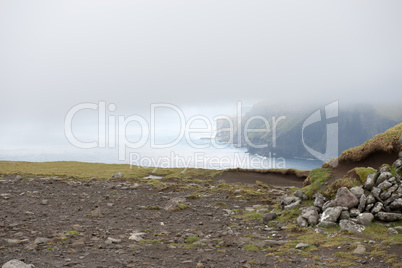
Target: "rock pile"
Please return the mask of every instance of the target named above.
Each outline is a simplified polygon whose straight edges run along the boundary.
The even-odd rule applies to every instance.
[[[374,219],[385,222],[389,222],[402,220],[402,177],[398,174],[402,169],[402,157],[394,162],[393,166],[397,172],[395,176],[393,176],[388,166],[383,166],[378,172],[368,175],[364,185],[349,189],[345,187],[340,188],[337,192],[335,199],[331,200],[326,200],[326,198],[320,194],[315,195],[314,207],[302,208],[302,215],[297,218],[297,224],[301,227],[306,227],[310,225],[317,225],[321,227],[335,226],[339,223],[341,230],[351,231],[356,233],[360,233],[364,230],[364,226],[369,226]],[[287,202],[283,202],[284,207],[286,208]],[[299,203],[292,200],[292,204]]]

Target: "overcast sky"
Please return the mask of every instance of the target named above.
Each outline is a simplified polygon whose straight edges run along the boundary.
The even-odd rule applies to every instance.
[[[80,102],[96,102],[103,100],[131,113],[137,113],[154,102],[165,102],[196,107],[218,106],[242,100],[250,103],[266,100],[278,101],[323,99],[330,101],[349,98],[355,100],[402,100],[402,1],[217,1],[98,1],[37,1],[0,0],[0,123],[6,126],[13,121],[20,131],[30,124],[40,126],[52,122],[61,125],[68,110]]]

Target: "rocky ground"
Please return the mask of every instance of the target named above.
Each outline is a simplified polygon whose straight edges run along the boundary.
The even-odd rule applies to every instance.
[[[317,228],[313,227],[299,228],[295,220],[301,213],[298,208],[280,210],[280,199],[286,194],[292,195],[295,189],[287,187],[274,187],[260,183],[249,185],[200,180],[188,181],[130,180],[117,179],[109,180],[86,180],[51,177],[26,177],[11,175],[0,176],[0,266],[13,259],[39,267],[229,267],[288,267],[341,266],[390,267],[401,264],[402,250],[401,234],[388,235],[387,230],[390,225],[375,224],[363,234],[346,233],[340,232],[339,227]],[[272,220],[267,213],[273,210],[280,216]],[[305,200],[302,205],[311,207],[313,200]],[[402,225],[399,221],[393,225]]]

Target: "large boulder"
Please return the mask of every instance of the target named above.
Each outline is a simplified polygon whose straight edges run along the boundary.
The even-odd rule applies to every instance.
[[[341,220],[339,224],[341,231],[347,231],[352,232],[357,234],[361,234],[365,229],[365,227],[361,225],[357,224],[352,221],[348,220]]]
[[[359,204],[359,201],[356,196],[345,187],[341,187],[343,188],[338,189],[335,200],[336,204],[336,206],[345,207],[346,207],[349,209],[355,207]]]
[[[339,207],[331,207],[326,209],[321,216],[321,217],[320,221],[323,222],[323,221],[332,222],[336,223],[338,219],[343,209],[344,208],[337,206]]]
[[[389,222],[402,220],[402,214],[400,213],[382,212],[380,212],[376,214],[376,219],[380,220],[381,221]]]
[[[365,226],[369,226],[374,219],[374,215],[371,213],[362,213],[357,216],[357,221],[358,223],[363,225]]]

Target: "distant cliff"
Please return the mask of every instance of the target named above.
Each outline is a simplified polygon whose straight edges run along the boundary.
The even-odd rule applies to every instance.
[[[252,109],[241,118],[241,128],[239,129],[238,118],[233,117],[233,139],[230,140],[231,135],[227,129],[230,124],[222,121],[217,124],[218,130],[222,130],[216,137],[222,141],[233,143],[243,147],[247,147],[250,153],[268,156],[275,153],[277,157],[314,158],[307,150],[303,144],[302,137],[302,131],[304,134],[304,141],[307,146],[319,152],[325,153],[327,141],[327,124],[337,123],[338,131],[338,151],[340,155],[346,149],[359,145],[378,134],[383,132],[401,122],[402,116],[402,107],[395,105],[391,107],[387,106],[378,106],[367,104],[351,104],[345,105],[339,104],[336,117],[327,120],[324,111],[325,104],[304,105],[306,104],[287,105],[279,104],[273,105],[265,102],[254,105]],[[303,125],[307,118],[320,109],[321,120],[305,127],[303,132]],[[267,129],[264,131],[248,131],[245,136],[244,130],[247,125],[247,129]],[[259,119],[257,119],[262,117],[267,119],[268,125]],[[264,148],[255,148],[259,145],[268,145]],[[253,120],[248,120],[252,118],[258,118]]]

